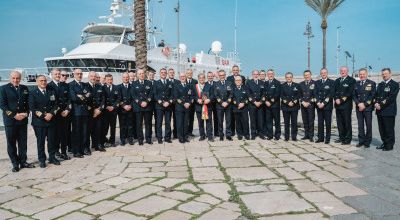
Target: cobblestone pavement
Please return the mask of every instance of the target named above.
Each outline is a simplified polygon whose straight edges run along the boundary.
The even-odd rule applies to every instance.
[[[129,219],[222,219],[302,219],[306,220],[321,219],[400,219],[400,158],[397,145],[395,151],[389,152],[377,151],[373,145],[370,149],[359,149],[353,146],[344,146],[332,143],[328,145],[301,141],[294,142],[257,140],[251,141],[198,142],[197,138],[186,144],[179,144],[176,140],[171,144],[154,144],[150,146],[139,147],[138,145],[110,148],[104,153],[94,152],[92,156],[62,162],[61,166],[50,165],[45,169],[24,169],[17,173],[11,173],[6,151],[4,131],[0,135],[1,144],[0,157],[0,219],[106,219],[118,220]],[[35,139],[29,127],[29,161],[36,161]],[[353,132],[356,136],[355,126]]]

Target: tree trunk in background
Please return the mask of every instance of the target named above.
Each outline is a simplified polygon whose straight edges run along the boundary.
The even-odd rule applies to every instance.
[[[321,26],[323,33],[323,59],[322,64],[323,68],[326,68],[326,35],[327,27],[327,23],[326,19],[323,19],[322,24],[321,22]]]
[[[146,19],[146,1],[144,0],[135,0],[134,3],[134,17],[135,45],[136,65],[136,69],[140,68],[145,70],[146,72],[147,68],[147,46]]]

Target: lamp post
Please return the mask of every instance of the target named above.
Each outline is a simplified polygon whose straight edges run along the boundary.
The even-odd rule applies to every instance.
[[[338,26],[337,29],[337,47],[336,56],[336,60],[337,74],[339,73],[339,57],[340,51],[339,36],[339,30],[341,27],[342,26]]]
[[[179,0],[178,0],[176,8],[174,8],[174,9],[177,14],[177,71],[179,75],[180,73],[180,20],[179,16],[180,12],[180,4]]]
[[[307,41],[308,57],[308,69],[310,69],[310,49],[311,51],[310,39],[314,37],[313,33],[312,32],[312,28],[310,22],[308,22],[306,26],[306,30],[303,35],[305,35],[307,37]]]

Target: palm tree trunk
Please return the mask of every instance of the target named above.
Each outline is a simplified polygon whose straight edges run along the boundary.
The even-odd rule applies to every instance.
[[[327,26],[328,28],[326,19],[323,19],[322,24],[321,22],[321,26],[323,33],[323,57],[322,64],[323,68],[326,68],[326,36]]]
[[[134,3],[134,17],[135,45],[136,65],[136,69],[140,68],[143,69],[147,70],[147,45],[146,18],[146,1],[144,0],[135,0]]]

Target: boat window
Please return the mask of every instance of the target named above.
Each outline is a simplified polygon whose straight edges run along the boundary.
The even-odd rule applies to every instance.
[[[80,44],[93,43],[113,43],[119,43],[121,38],[121,36],[119,35],[86,35],[82,41],[82,43]]]

